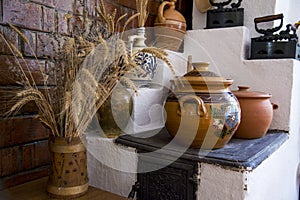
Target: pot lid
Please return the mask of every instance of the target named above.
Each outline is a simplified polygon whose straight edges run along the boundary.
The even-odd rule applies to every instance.
[[[208,70],[209,63],[205,62],[199,62],[197,63],[192,63],[192,65],[194,68],[194,69],[188,72],[183,76],[185,77],[220,77],[217,74]]]
[[[204,92],[219,91],[228,90],[230,85],[233,83],[233,79],[226,79],[223,77],[218,76],[217,74],[208,70],[209,63],[205,62],[199,62],[195,63],[192,63],[192,68],[194,68],[181,77],[178,77],[174,80],[175,86],[179,90],[185,90],[184,86],[188,89],[189,85],[197,92]],[[178,84],[175,84],[177,80]]]
[[[255,91],[250,91],[250,87],[248,86],[238,86],[238,90],[234,91],[232,91],[237,98],[269,98],[273,95],[267,93]]]
[[[230,84],[234,81],[230,79],[226,79],[223,77],[221,77],[215,73],[208,70],[209,64],[211,63],[205,62],[195,62],[197,63],[192,63],[193,70],[192,70],[188,72],[184,75],[182,76],[186,79],[192,84],[200,82],[205,82],[206,84],[215,83],[230,83]]]

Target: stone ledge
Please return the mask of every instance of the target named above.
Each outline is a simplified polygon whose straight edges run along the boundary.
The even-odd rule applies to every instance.
[[[255,169],[258,165],[266,159],[273,153],[288,139],[288,135],[286,132],[277,130],[270,130],[264,137],[257,139],[248,140],[238,139],[233,138],[224,148],[208,151],[197,149],[187,149],[181,157],[183,159],[219,165],[223,167],[229,167],[239,169],[251,170]],[[153,136],[153,132],[150,131],[138,134],[130,135],[123,135],[115,140],[116,143],[136,148],[140,151],[148,151],[152,152],[166,147],[167,143],[168,145],[172,139],[170,135],[167,133],[166,129],[162,129],[159,133]],[[174,155],[174,152],[178,151],[182,149],[179,145],[175,145],[164,152],[167,154]]]

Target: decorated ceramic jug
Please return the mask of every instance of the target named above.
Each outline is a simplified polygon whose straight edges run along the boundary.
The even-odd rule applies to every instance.
[[[178,77],[172,81],[172,91],[169,95],[165,103],[166,117],[166,127],[170,135],[179,143],[183,145],[187,145],[193,148],[214,149],[224,147],[234,134],[240,122],[240,107],[238,101],[229,88],[233,81],[233,80],[217,76],[215,73],[208,71],[208,63],[194,63],[193,65],[194,69],[189,72],[182,77]],[[181,133],[177,135],[180,131]]]
[[[154,24],[155,30],[156,42],[156,46],[161,48],[170,49],[168,50],[178,51],[182,42],[184,35],[186,31],[186,21],[184,17],[180,12],[175,9],[175,6],[176,0],[171,0],[169,1],[163,1],[161,5],[159,6],[158,10],[157,17]]]
[[[147,47],[145,43],[146,39],[145,34],[145,27],[140,27],[137,29],[137,33],[138,34],[129,36],[130,52],[133,57],[136,64],[144,70],[144,73],[140,74],[135,74],[130,77],[132,80],[136,82],[139,87],[149,86],[149,85],[155,74],[157,67],[157,60],[155,56],[150,53],[143,52],[139,52],[137,51]]]

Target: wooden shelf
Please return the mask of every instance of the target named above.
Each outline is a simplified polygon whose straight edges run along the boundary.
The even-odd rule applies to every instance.
[[[50,198],[46,192],[47,178],[47,177],[39,179],[23,184],[4,190],[0,191],[0,199],[7,200],[18,200],[22,199],[39,200],[54,200],[54,198]],[[123,197],[110,193],[106,191],[100,190],[90,186],[86,195],[74,199],[79,200],[99,200],[97,199],[106,200],[125,200],[128,198]]]

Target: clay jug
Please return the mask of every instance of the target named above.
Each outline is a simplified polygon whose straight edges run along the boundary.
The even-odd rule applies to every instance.
[[[185,32],[186,30],[186,21],[184,17],[180,12],[175,9],[175,6],[176,0],[172,0],[170,1],[165,1],[159,6],[156,20],[155,25],[156,26],[162,26],[169,27],[175,29],[176,29],[179,31]]]
[[[157,47],[168,49],[170,50],[177,51],[180,47],[186,31],[186,21],[184,17],[180,12],[175,9],[175,6],[176,0],[173,0],[169,1],[165,1],[159,6],[156,20],[154,25],[155,27],[155,33],[157,45]]]

